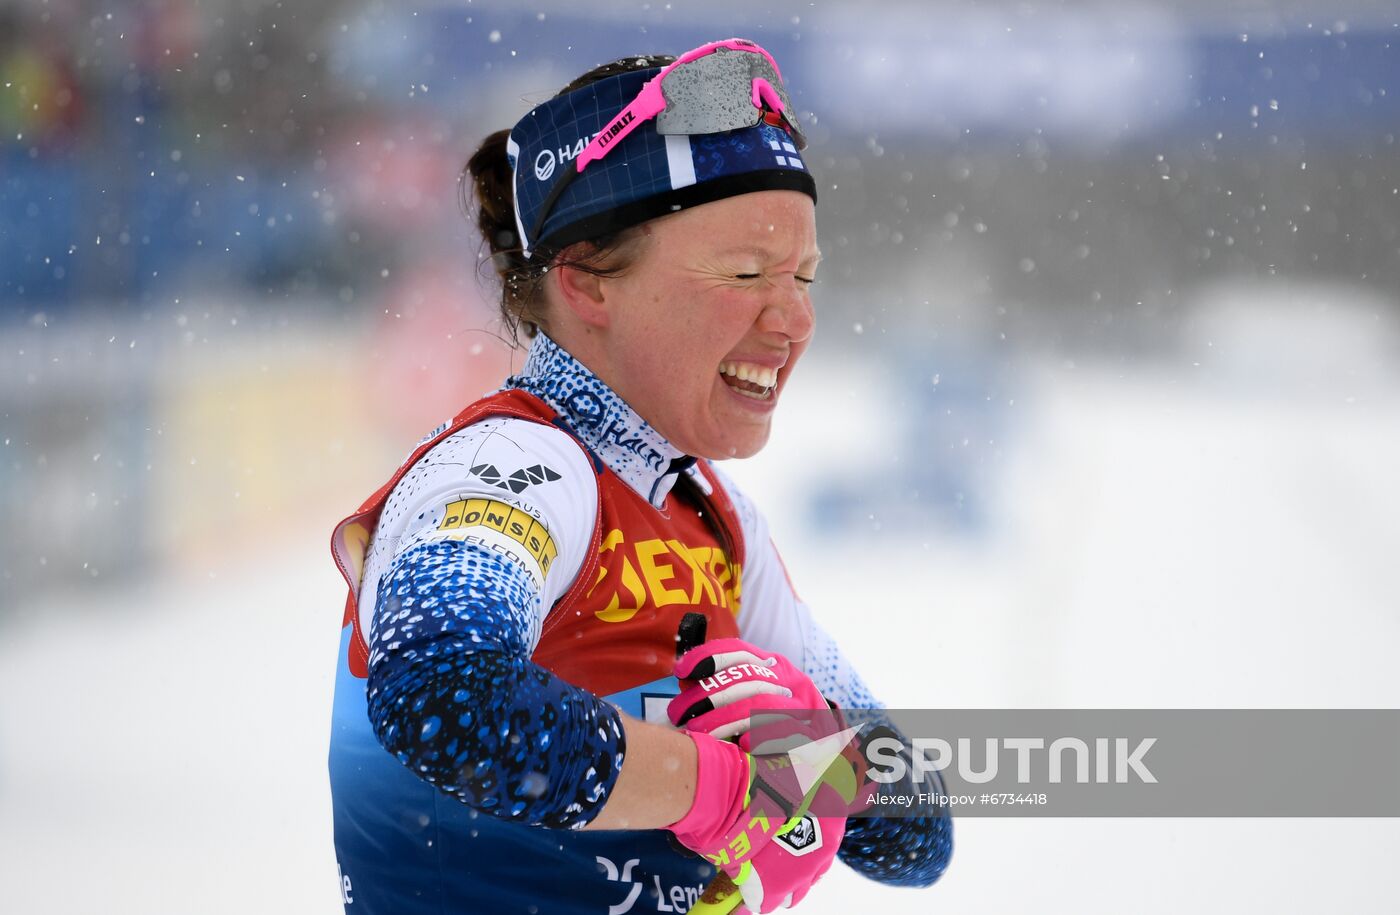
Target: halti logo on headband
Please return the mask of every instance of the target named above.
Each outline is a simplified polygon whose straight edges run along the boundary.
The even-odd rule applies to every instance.
[[[556,162],[553,152],[549,148],[541,151],[535,160],[534,169],[537,180],[543,181],[548,180],[555,170]]]
[[[586,147],[596,134],[579,138],[572,147],[568,146],[560,147],[556,152],[549,149],[542,150],[535,159],[534,170],[537,181],[548,181],[554,173],[557,164],[570,161],[577,157]]]

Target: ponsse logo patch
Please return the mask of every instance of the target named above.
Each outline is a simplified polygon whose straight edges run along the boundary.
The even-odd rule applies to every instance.
[[[527,513],[511,506],[491,499],[476,498],[456,501],[447,505],[439,530],[452,530],[476,527],[485,527],[498,531],[518,543],[539,563],[541,571],[546,577],[557,552],[557,547],[545,526]]]

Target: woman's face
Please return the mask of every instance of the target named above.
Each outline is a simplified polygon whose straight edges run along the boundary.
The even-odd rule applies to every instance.
[[[593,368],[646,420],[684,453],[714,459],[751,456],[768,440],[772,416],[791,373],[811,338],[815,321],[809,291],[819,259],[813,200],[797,191],[762,191],[735,196],[681,211],[645,224],[637,258],[625,275],[604,281],[610,321],[602,339],[605,365]]]

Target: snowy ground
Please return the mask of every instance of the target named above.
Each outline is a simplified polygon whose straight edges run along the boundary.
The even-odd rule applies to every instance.
[[[1400,482],[1400,385],[1379,369],[1352,391],[1183,383],[1181,373],[1047,363],[1027,371],[1018,429],[999,470],[991,531],[975,542],[928,536],[870,536],[838,565],[831,540],[803,537],[792,460],[802,454],[813,473],[860,443],[839,443],[814,459],[802,436],[854,376],[812,371],[794,390],[770,453],[734,471],[766,507],[798,585],[891,705],[965,707],[1400,706],[1394,659],[1400,644]],[[17,913],[338,912],[324,765],[341,586],[324,548],[327,519],[317,518],[263,548],[91,598],[53,598],[5,628],[0,657],[0,910]],[[888,890],[836,869],[803,912],[973,912],[1393,911],[1400,820],[1056,820],[963,818],[954,864],[939,887],[927,892]]]

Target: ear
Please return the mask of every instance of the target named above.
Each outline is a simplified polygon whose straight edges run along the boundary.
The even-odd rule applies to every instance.
[[[608,327],[610,315],[603,279],[588,272],[565,264],[550,268],[551,279],[566,307],[585,325],[600,329]],[[572,246],[563,252],[563,260],[568,261],[585,252]]]

